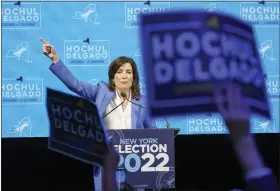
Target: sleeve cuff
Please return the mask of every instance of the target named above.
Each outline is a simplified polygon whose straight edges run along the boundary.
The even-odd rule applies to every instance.
[[[262,177],[267,176],[272,174],[272,170],[269,168],[259,168],[261,169],[256,169],[246,173],[245,178],[248,181],[254,179],[258,179]]]
[[[54,63],[51,64],[49,68],[50,69],[52,70],[53,69],[61,65],[62,64],[64,63],[60,60],[58,62],[54,64]]]

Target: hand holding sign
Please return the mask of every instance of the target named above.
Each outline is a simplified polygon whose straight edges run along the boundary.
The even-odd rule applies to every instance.
[[[116,180],[116,173],[118,164],[118,160],[119,158],[117,152],[116,152],[112,143],[111,142],[108,146],[108,152],[105,154],[104,159],[103,168],[102,185],[103,183],[102,188],[105,190],[112,191],[116,190],[117,185]]]
[[[233,83],[228,83],[221,87],[216,87],[218,88],[214,89],[213,95],[214,101],[216,104],[219,112],[220,112],[224,119],[232,137],[247,136],[250,132],[249,125],[250,127],[249,122],[250,112],[249,107],[241,92],[241,88],[235,84]]]
[[[111,174],[116,172],[118,165],[119,160],[119,156],[115,149],[113,144],[111,142],[108,146],[108,152],[105,154],[103,168],[105,174]]]
[[[265,167],[261,154],[260,154],[254,139],[252,135],[250,135],[250,126],[249,121],[250,113],[248,105],[241,92],[241,87],[232,83],[227,84],[227,85],[220,88],[216,88],[214,91],[213,97],[219,111],[224,118],[227,126],[230,132],[233,143],[233,148],[240,163],[243,169],[246,174],[247,180],[247,186],[246,190],[254,190],[257,188],[256,183],[262,186],[263,185],[264,190],[277,190],[277,182],[272,173],[271,169]],[[264,181],[263,183],[261,177],[265,177]]]

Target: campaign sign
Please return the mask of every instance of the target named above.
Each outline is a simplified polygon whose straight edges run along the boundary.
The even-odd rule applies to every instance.
[[[175,188],[175,172],[174,143],[174,129],[127,129],[125,130],[108,130],[108,136],[114,146],[120,157],[118,168],[125,169],[127,174],[127,183],[135,188],[154,189]]]
[[[49,148],[52,150],[87,163],[101,165],[103,164],[104,153],[108,150],[107,143],[107,137],[104,131],[102,122],[100,119],[97,108],[93,103],[80,97],[77,97],[47,88],[47,108],[50,124]]]
[[[217,108],[213,100],[213,89],[228,82],[234,82],[241,86],[241,91],[252,112],[270,118],[269,106],[265,87],[264,76],[258,51],[252,28],[251,26],[236,18],[216,12],[192,11],[191,10],[174,12],[150,14],[142,14],[140,18],[141,49],[143,56],[146,83],[148,92],[148,101],[150,115],[154,117],[187,113],[212,112],[216,112]]]

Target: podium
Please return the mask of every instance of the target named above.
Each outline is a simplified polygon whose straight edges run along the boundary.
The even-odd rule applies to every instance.
[[[173,128],[166,128],[164,129],[130,129],[108,130],[107,133],[109,137],[120,156],[118,168],[126,169],[127,184],[128,184],[135,188],[148,189],[158,189],[175,188],[175,166],[174,139],[179,132],[179,129]],[[102,191],[101,182],[101,177],[102,175],[99,169],[99,173],[95,171],[94,183],[95,182],[95,191]]]

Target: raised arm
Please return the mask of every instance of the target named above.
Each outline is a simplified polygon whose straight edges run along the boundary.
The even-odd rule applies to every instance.
[[[64,64],[60,59],[54,47],[45,40],[42,38],[39,39],[43,42],[42,49],[43,53],[53,61],[51,62],[53,62],[49,68],[68,88],[68,89],[82,97],[87,98],[85,99],[95,100],[99,89],[99,86],[88,83],[87,82],[79,81]]]
[[[236,85],[231,83],[222,88],[214,90],[214,99],[216,103],[218,109],[224,119],[230,133],[233,148],[239,161],[243,168],[245,174],[245,178],[247,182],[245,190],[252,191],[274,191],[278,190],[276,178],[269,167],[266,166],[256,144],[254,137],[250,132],[250,108],[246,102],[241,92],[241,88]],[[226,98],[227,105],[223,103]],[[223,94],[223,90],[225,90],[227,94]]]

